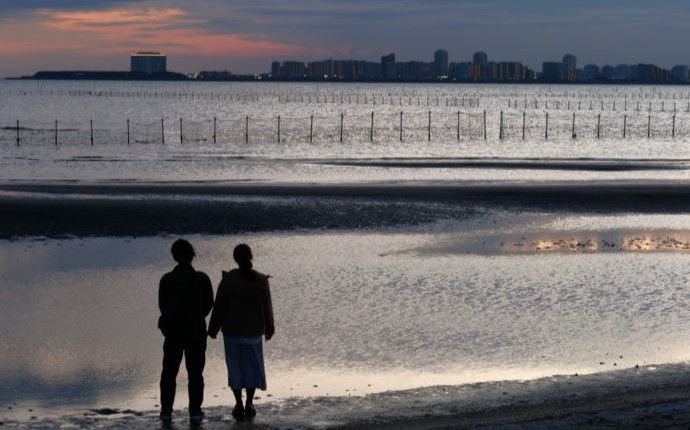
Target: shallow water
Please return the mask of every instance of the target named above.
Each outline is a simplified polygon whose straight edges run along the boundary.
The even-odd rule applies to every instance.
[[[513,214],[505,224],[506,214],[497,213],[470,220],[379,231],[311,231],[255,234],[250,236],[191,237],[199,253],[197,268],[207,272],[216,283],[221,270],[230,267],[229,258],[233,245],[245,240],[254,246],[257,268],[271,275],[278,332],[266,346],[269,391],[260,394],[262,402],[298,396],[343,396],[431,385],[465,384],[482,381],[531,379],[557,374],[580,374],[652,364],[683,362],[690,352],[686,341],[690,328],[689,253],[623,249],[517,253],[503,251],[499,242],[516,233],[560,237],[579,235],[581,223],[608,237],[626,237],[632,232],[669,231],[688,221],[684,216],[635,216],[583,218],[557,214]],[[171,237],[127,239],[107,238],[2,242],[0,249],[0,321],[7,334],[0,338],[0,405],[21,404],[10,416],[20,417],[30,408],[45,416],[83,407],[116,407],[140,410],[156,409],[162,338],[156,328],[157,279],[172,266],[167,253]],[[220,342],[210,340],[206,373],[208,405],[230,403]],[[185,404],[184,390],[178,388],[178,408]]]
[[[266,346],[269,389],[260,402],[289,399],[294,408],[305,406],[293,396],[322,396],[314,408],[334,397],[434,385],[468,384],[483,381],[526,380],[559,374],[572,375],[688,360],[690,219],[674,206],[675,214],[660,213],[663,203],[617,212],[615,202],[600,214],[584,202],[570,202],[564,212],[548,212],[548,205],[474,206],[431,192],[423,199],[373,197],[365,193],[330,199],[290,195],[289,185],[413,185],[432,190],[439,184],[460,186],[479,183],[544,184],[571,182],[582,186],[609,181],[614,184],[678,183],[688,181],[690,118],[682,108],[690,96],[687,88],[440,85],[294,85],[65,82],[0,82],[0,152],[0,182],[37,182],[30,192],[4,190],[2,198],[47,201],[108,200],[136,205],[140,200],[174,202],[177,196],[106,190],[94,198],[86,188],[40,194],[42,183],[171,183],[175,186],[204,182],[248,184],[249,195],[197,196],[188,188],[178,198],[200,201],[199,211],[216,203],[252,209],[267,207],[255,229],[228,228],[228,234],[190,236],[199,253],[197,267],[218,282],[221,270],[230,268],[231,249],[240,241],[253,245],[258,269],[272,275],[278,333]],[[3,419],[56,416],[94,406],[156,410],[163,337],[156,331],[158,278],[173,266],[167,250],[174,237],[106,237],[54,239],[43,224],[17,241],[0,241],[0,403]],[[112,143],[91,145],[82,143],[14,145],[12,141],[16,119],[33,128],[49,129],[58,113],[60,122],[84,130],[90,117],[106,125],[165,118],[166,135],[176,136],[175,120],[205,121],[285,115],[302,127],[311,114],[365,118],[374,109],[384,131],[373,143],[329,138],[314,142],[182,143],[173,139],[164,145]],[[487,109],[488,139],[470,135],[456,140],[447,125],[429,141],[418,118],[453,118],[458,106],[442,106],[445,100],[465,100],[475,117]],[[230,403],[220,341],[209,342],[206,404],[219,405]],[[644,114],[621,110],[623,104],[650,103],[656,126],[650,139],[644,131]],[[575,103],[605,104],[577,115],[589,126],[573,140],[569,134]],[[394,125],[401,109],[418,123],[402,142]],[[251,184],[288,185],[288,191],[273,197],[251,195]],[[516,124],[524,108],[533,117],[526,141],[517,136]],[[594,137],[591,124],[601,110],[607,128],[601,139]],[[678,103],[678,135],[670,139],[671,105]],[[632,134],[624,140],[615,133],[628,112]],[[552,135],[547,141],[538,125],[549,111]],[[500,111],[506,110],[506,139],[498,137]],[[180,376],[177,407],[185,405],[184,375]],[[414,99],[441,100],[438,105],[414,104]],[[156,91],[177,97],[141,97]],[[101,91],[114,91],[116,96],[93,95]],[[617,197],[609,189],[598,198]],[[464,396],[467,385],[452,390]],[[406,401],[416,401],[414,389]]]

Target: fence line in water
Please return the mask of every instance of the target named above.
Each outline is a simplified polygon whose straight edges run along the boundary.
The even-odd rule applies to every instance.
[[[356,88],[348,89],[325,89],[314,86],[299,92],[286,92],[278,90],[252,91],[185,91],[130,89],[40,89],[8,90],[1,93],[8,95],[42,97],[78,97],[152,99],[256,104],[269,101],[284,104],[298,103],[303,104],[378,105],[440,107],[470,109],[491,108],[496,102],[510,109],[572,110],[690,112],[690,91],[674,92],[663,91],[655,92],[581,91],[530,92],[498,91],[486,96],[470,87],[457,92],[451,85],[445,93],[427,91],[422,87],[400,90],[390,88],[377,90]]]
[[[102,122],[93,119],[78,123],[56,121],[44,122],[16,120],[9,123],[0,121],[0,145],[15,145],[49,144],[53,145],[76,144],[92,145],[107,144],[127,144],[204,143],[223,144],[377,142],[404,142],[514,140],[572,140],[580,138],[621,140],[639,138],[671,138],[690,137],[690,112],[646,112],[636,111],[616,113],[604,112],[508,110],[497,112],[478,111],[432,111],[407,113],[402,110],[396,113],[382,113],[373,111],[362,115],[305,116],[243,117],[231,119],[213,119],[198,121],[180,118],[175,120],[160,119],[148,122],[135,121],[128,119],[122,123]]]

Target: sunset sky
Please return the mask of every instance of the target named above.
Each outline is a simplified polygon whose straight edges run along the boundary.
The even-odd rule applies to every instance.
[[[652,63],[665,67],[690,63],[690,4],[683,0],[295,0],[166,0],[140,1],[110,0],[0,0],[0,77],[27,75],[40,70],[129,70],[129,53],[142,50],[164,52],[168,57],[168,69],[173,71],[230,70],[234,73],[260,73],[269,71],[271,60],[361,59],[378,62],[383,54],[395,52],[398,61],[419,60],[431,61],[434,49],[448,49],[450,61],[470,61],[473,51],[482,50],[494,61],[521,61],[540,71],[542,61],[559,61],[565,53],[576,54],[579,68],[585,64]]]

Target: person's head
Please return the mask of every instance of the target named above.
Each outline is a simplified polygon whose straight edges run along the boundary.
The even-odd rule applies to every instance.
[[[171,249],[171,253],[175,261],[180,264],[190,264],[195,256],[195,251],[191,243],[184,239],[178,239],[172,244]]]
[[[244,244],[238,244],[234,249],[233,253],[233,257],[235,261],[241,269],[252,269],[252,261],[253,257],[251,249],[248,245]]]

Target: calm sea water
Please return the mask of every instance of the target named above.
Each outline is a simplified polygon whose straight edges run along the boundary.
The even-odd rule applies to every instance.
[[[296,396],[348,395],[438,384],[454,384],[612,370],[640,365],[682,362],[688,359],[689,254],[681,248],[623,245],[649,242],[646,236],[686,243],[688,215],[646,214],[583,215],[556,211],[509,211],[496,207],[472,207],[464,215],[411,225],[324,230],[274,231],[209,237],[190,234],[199,254],[197,266],[218,283],[221,270],[231,268],[231,249],[241,241],[254,246],[257,268],[272,275],[278,333],[266,347],[270,388],[262,402]],[[686,109],[690,89],[669,87],[609,87],[565,86],[216,84],[0,81],[0,124],[4,124],[0,174],[2,182],[68,181],[79,183],[233,181],[281,184],[418,184],[495,182],[608,181],[688,180],[689,124]],[[158,278],[173,265],[167,254],[172,237],[124,238],[76,238],[59,240],[34,238],[0,244],[0,406],[18,403],[6,416],[24,418],[32,413],[59,414],[73,407],[104,406],[155,409],[162,339],[155,327]],[[270,125],[279,116],[295,129],[307,130],[311,115],[339,122],[340,115],[361,121],[364,138],[341,142],[335,134],[317,141],[268,142],[185,142],[171,137],[163,144],[123,143],[117,139],[92,145],[82,142],[12,144],[15,120],[29,128],[50,130],[55,120],[86,131],[90,120],[112,127],[163,120],[166,136],[176,136],[175,121],[241,123],[244,117]],[[221,345],[211,340],[206,376],[208,404],[228,404]],[[487,111],[488,135],[453,136],[453,120],[459,111],[473,122]],[[589,246],[572,252],[550,251],[556,242],[621,243],[615,250]],[[401,142],[395,126],[401,109],[414,127]],[[430,141],[423,125],[429,113],[445,120]],[[381,123],[378,137],[366,142],[366,125],[372,111]],[[533,118],[527,139],[521,140],[522,111]],[[576,140],[571,137],[573,112],[584,123]],[[630,119],[631,134],[623,138],[613,128]],[[593,126],[602,114],[606,133],[597,139]],[[479,166],[437,162],[479,159]],[[549,112],[551,137],[541,136],[545,123]],[[649,118],[655,120],[654,136],[646,137]],[[508,134],[500,136],[501,110]],[[564,160],[575,168],[553,167]],[[434,211],[438,201],[418,210]],[[591,168],[598,162],[611,168]]]

